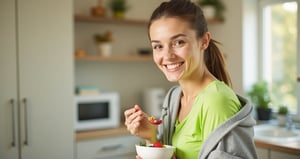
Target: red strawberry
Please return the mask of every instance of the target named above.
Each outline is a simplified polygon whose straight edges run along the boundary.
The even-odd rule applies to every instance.
[[[153,145],[153,147],[162,148],[164,146],[158,141],[156,141]]]
[[[151,124],[158,125],[162,123],[162,120],[156,119],[152,116],[150,116],[149,118],[148,116],[148,120]]]

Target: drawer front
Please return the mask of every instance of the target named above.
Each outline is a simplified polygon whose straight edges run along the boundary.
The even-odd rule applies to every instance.
[[[116,156],[104,157],[103,158],[101,157],[100,159],[135,159],[136,157],[136,153],[132,154],[120,155]]]
[[[86,140],[78,141],[76,145],[77,151],[77,159],[106,159],[118,158],[118,156],[124,156],[128,155],[131,156],[135,156],[136,152],[135,148],[135,144],[139,143],[140,139],[134,136],[128,135],[124,136],[119,136],[107,138],[96,139],[90,140]]]

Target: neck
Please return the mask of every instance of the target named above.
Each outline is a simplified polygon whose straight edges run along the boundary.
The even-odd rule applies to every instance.
[[[206,86],[213,81],[217,79],[212,75],[209,73],[205,73],[204,76],[200,77],[195,76],[188,79],[179,81],[179,83],[182,89],[183,93],[183,98],[189,101],[189,100],[193,99],[200,93],[201,93]]]

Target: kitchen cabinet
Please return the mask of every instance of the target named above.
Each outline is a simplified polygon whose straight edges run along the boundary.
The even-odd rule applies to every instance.
[[[1,78],[0,87],[0,159],[74,159],[73,100],[73,63],[72,0],[63,0],[59,1],[45,0],[28,0],[24,1],[20,0],[0,0],[0,46],[1,50],[0,55],[0,74]]]
[[[300,157],[299,155],[292,154],[284,152],[276,151],[271,150],[269,159],[299,159]]]
[[[269,159],[269,150],[268,149],[260,148],[257,147],[256,149],[257,153],[259,159]]]
[[[95,138],[91,140],[83,140],[77,141],[76,147],[77,149],[77,159],[96,159],[94,158],[101,159],[131,159],[135,158],[136,155],[135,144],[139,143],[139,138],[136,137],[131,135],[127,135],[122,135],[114,136],[103,138]]]

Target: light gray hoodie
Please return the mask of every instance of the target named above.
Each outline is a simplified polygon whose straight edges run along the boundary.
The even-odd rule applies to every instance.
[[[257,156],[253,139],[254,135],[254,131],[253,127],[256,123],[251,114],[253,107],[244,97],[238,96],[242,106],[241,110],[222,124],[215,129],[207,138],[204,142],[198,156],[198,159],[257,159]],[[182,91],[179,85],[171,88],[167,94],[163,104],[162,116],[163,120],[163,124],[159,125],[157,138],[165,144],[171,144],[174,127],[178,112]]]

